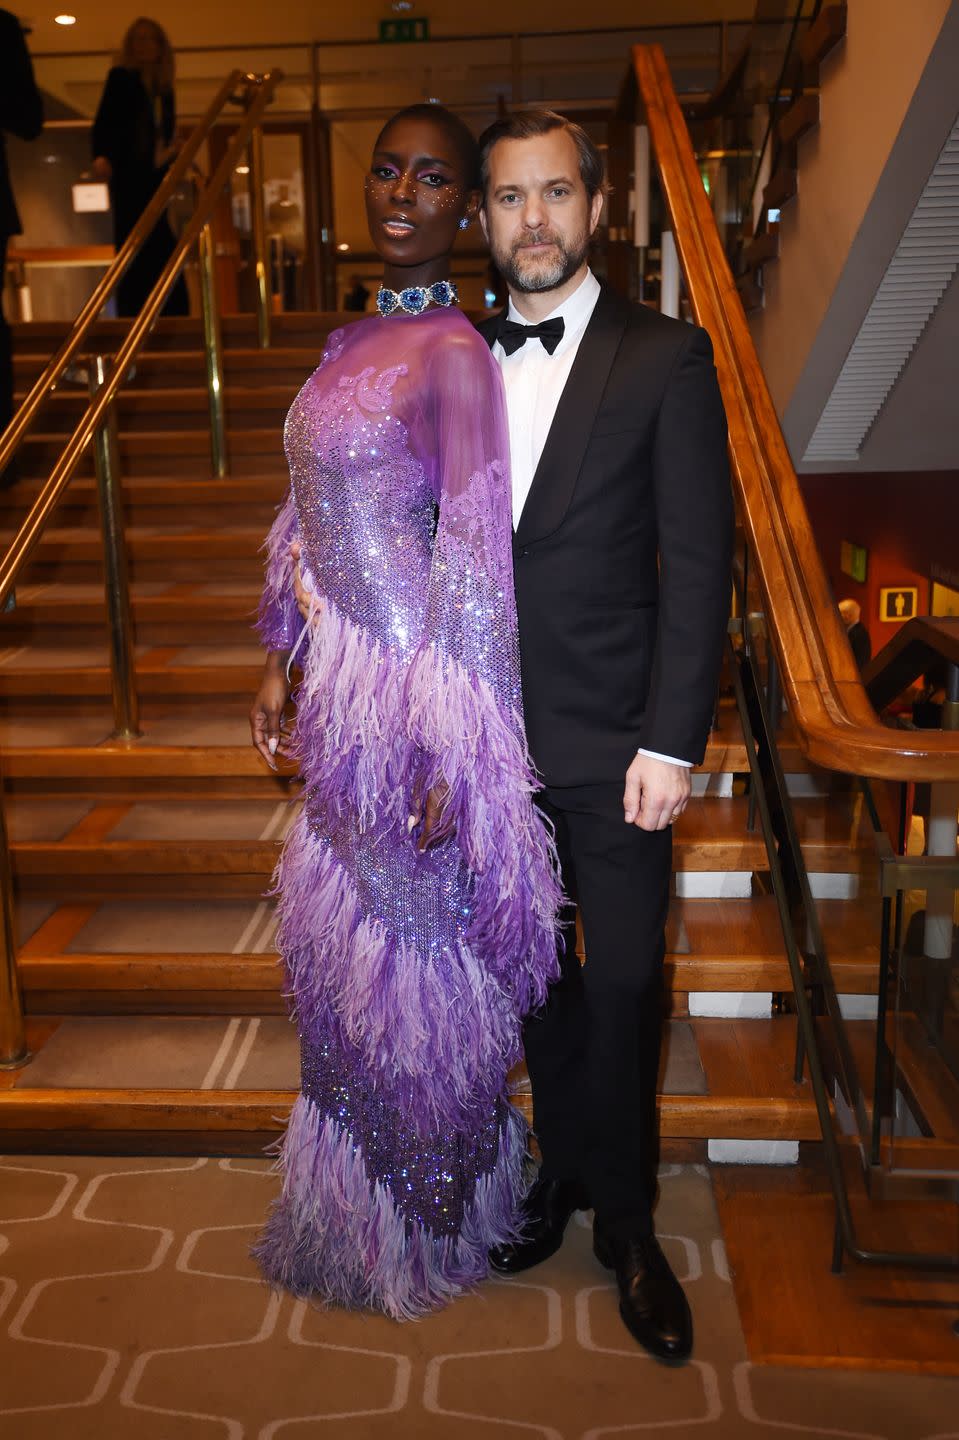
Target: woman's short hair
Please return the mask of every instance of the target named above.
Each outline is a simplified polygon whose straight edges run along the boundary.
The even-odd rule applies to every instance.
[[[134,55],[134,35],[140,27],[148,27],[153,32],[158,48],[158,59],[152,67],[158,91],[173,90],[175,75],[175,58],[172,46],[164,29],[158,22],[149,17],[141,16],[128,27],[122,43],[119,60],[121,65],[131,69],[141,68]]]
[[[407,119],[428,121],[442,130],[454,145],[462,165],[467,189],[481,189],[479,144],[466,123],[456,114],[440,104],[421,102],[405,107],[392,116],[384,125],[377,138],[374,149],[379,148],[383,137],[395,122]]]
[[[481,134],[479,143],[482,185],[485,192],[488,183],[489,157],[494,146],[502,140],[523,140],[539,137],[556,130],[563,130],[572,138],[578,153],[580,174],[590,200],[597,194],[605,195],[608,189],[603,155],[582,126],[553,111],[536,109],[505,116],[492,124]]]

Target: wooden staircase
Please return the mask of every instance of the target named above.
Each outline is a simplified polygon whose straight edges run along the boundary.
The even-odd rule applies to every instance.
[[[269,905],[262,899],[299,794],[295,776],[269,773],[249,744],[246,716],[263,663],[249,626],[259,592],[260,545],[285,485],[281,440],[284,413],[338,316],[276,317],[276,350],[258,351],[251,320],[224,322],[231,479],[210,480],[201,338],[195,321],[161,320],[118,404],[144,737],[130,746],[110,740],[109,675],[93,483],[88,470],[74,480],[18,591],[16,610],[0,618],[0,738],[20,927],[20,961],[33,1063],[0,1076],[0,1152],[72,1150],[228,1154],[258,1151],[279,1132],[296,1087],[296,1036],[285,1022]],[[747,756],[732,702],[724,698],[697,787],[703,792],[676,827],[677,895],[670,919],[666,971],[671,1035],[660,1103],[666,1153],[705,1157],[708,1140],[815,1141],[819,1133],[809,1086],[792,1080],[795,1019],[770,1000],[790,986],[760,832],[748,829]],[[786,735],[783,761],[810,793],[795,804],[808,862],[833,898],[822,901],[838,987],[847,994],[870,995],[876,987],[876,907],[869,897],[848,898],[866,864],[851,798],[818,788]],[[35,493],[54,443],[41,435],[22,450],[22,478],[5,496],[3,535],[8,539]],[[23,392],[60,336],[54,327],[34,324],[16,332],[16,379]],[[80,400],[56,394],[42,422],[53,438],[77,416]],[[106,351],[115,346],[123,327],[106,321],[97,334]]]

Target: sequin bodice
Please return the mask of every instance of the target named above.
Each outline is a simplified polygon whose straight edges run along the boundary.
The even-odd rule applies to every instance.
[[[305,558],[317,589],[349,618],[408,659],[422,639],[436,509],[430,461],[417,446],[424,417],[423,377],[438,326],[468,324],[461,315],[440,312],[416,317],[372,317],[331,335],[322,363],[300,390],[286,419],[285,442]]]

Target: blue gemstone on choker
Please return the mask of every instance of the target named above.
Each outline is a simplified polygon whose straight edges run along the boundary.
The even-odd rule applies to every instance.
[[[455,283],[448,281],[439,281],[428,287],[406,287],[400,293],[382,286],[377,295],[377,308],[381,316],[388,316],[399,310],[412,315],[420,314],[431,304],[447,308],[458,302],[458,293]]]
[[[428,302],[425,290],[421,287],[409,287],[400,292],[399,304],[406,312],[416,314],[425,309]]]

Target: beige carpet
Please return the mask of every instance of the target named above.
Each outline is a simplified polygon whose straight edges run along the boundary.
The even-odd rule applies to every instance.
[[[702,1167],[666,1167],[658,1222],[667,1251],[687,1286],[698,1330],[695,1359],[681,1370],[660,1367],[635,1346],[619,1322],[607,1275],[592,1259],[586,1223],[572,1226],[562,1253],[521,1281],[495,1282],[427,1320],[401,1326],[376,1316],[320,1311],[267,1291],[246,1254],[276,1183],[264,1161],[35,1158],[0,1160],[0,1434],[22,1440],[262,1440],[326,1436],[399,1440],[531,1440],[595,1440],[608,1435],[772,1440],[789,1434],[869,1440],[925,1440],[957,1433],[959,1381],[855,1372],[762,1370],[748,1364],[707,1174]]]

